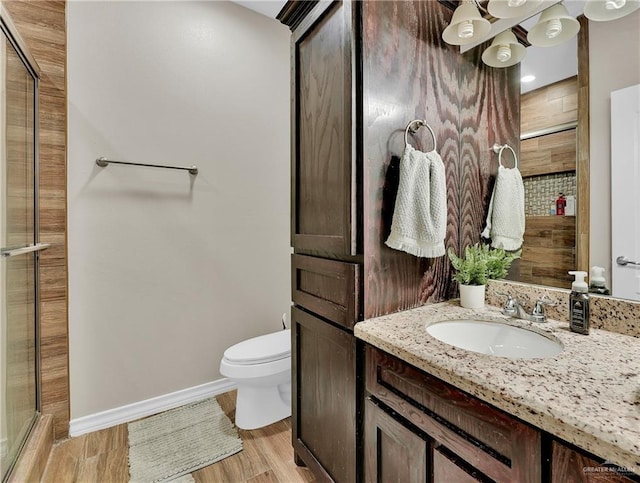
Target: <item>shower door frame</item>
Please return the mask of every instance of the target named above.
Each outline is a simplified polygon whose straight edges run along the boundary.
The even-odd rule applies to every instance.
[[[40,272],[39,268],[40,256],[40,251],[49,247],[49,244],[40,243],[39,209],[39,83],[41,70],[18,31],[7,10],[0,0],[0,30],[17,54],[25,68],[34,81],[33,88],[33,179],[34,186],[33,193],[33,243],[29,246],[3,251],[1,257],[7,257],[34,254],[33,266],[34,284],[34,339],[35,397],[35,406],[33,416],[13,461],[10,462],[4,475],[0,474],[0,478],[3,482],[10,477],[36,423],[41,410],[41,381],[40,338]]]

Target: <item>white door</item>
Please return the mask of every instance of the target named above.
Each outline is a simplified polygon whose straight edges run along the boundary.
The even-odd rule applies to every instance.
[[[619,298],[640,300],[640,84],[611,92],[611,129],[612,237],[612,295]]]

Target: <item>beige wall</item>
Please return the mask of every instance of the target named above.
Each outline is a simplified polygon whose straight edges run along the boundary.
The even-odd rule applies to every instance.
[[[72,420],[220,379],[219,362],[226,348],[240,340],[278,330],[281,316],[290,307],[289,238],[289,31],[278,22],[228,2],[70,2],[68,6],[70,344]],[[195,177],[180,171],[114,166],[96,167],[94,161],[98,156],[148,163],[198,166],[200,173]]]
[[[591,182],[590,221],[590,264],[605,267],[607,279],[611,278],[611,232],[610,213],[611,209],[610,144],[610,95],[612,91],[640,83],[640,9],[628,16],[611,22],[589,22],[590,78],[590,178]]]

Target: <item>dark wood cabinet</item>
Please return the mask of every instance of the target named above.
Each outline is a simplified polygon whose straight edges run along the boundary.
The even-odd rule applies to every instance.
[[[640,482],[640,477],[560,440],[424,372],[389,354],[367,345],[365,351],[364,440],[364,479],[366,483],[395,481],[441,483],[491,482],[542,483],[594,483],[603,481],[621,483]]]
[[[355,339],[352,334],[295,306],[292,310],[292,390],[293,406],[292,429],[294,452],[319,478],[347,483],[356,481],[356,378]]]
[[[361,319],[360,280],[360,264],[350,263],[315,257],[293,254],[291,259],[292,279],[292,299],[295,304],[338,324],[351,331],[356,322]]]
[[[362,470],[355,443],[361,439],[358,409],[363,400],[357,398],[355,340],[352,329],[356,321],[444,300],[455,294],[448,258],[423,259],[386,247],[397,192],[399,160],[405,147],[403,137],[406,124],[416,118],[427,119],[435,132],[446,172],[448,217],[445,246],[458,250],[462,240],[468,245],[470,236],[460,237],[459,218],[484,222],[484,207],[474,202],[461,204],[460,192],[477,192],[476,187],[460,189],[462,179],[472,179],[489,147],[481,146],[488,134],[507,143],[512,137],[501,134],[502,104],[520,89],[496,89],[501,99],[490,98],[497,111],[477,126],[462,124],[459,106],[462,97],[472,102],[489,97],[495,86],[516,78],[517,72],[495,74],[496,69],[473,72],[468,83],[479,91],[475,98],[458,86],[461,59],[458,48],[443,43],[441,33],[451,18],[450,2],[385,2],[289,0],[277,18],[291,28],[291,104],[291,218],[293,322],[293,436],[296,461],[310,466],[318,478],[347,483],[362,481]],[[424,132],[411,137],[416,146],[431,149]],[[474,155],[461,164],[460,151]],[[479,57],[469,60],[470,65],[483,66]],[[460,147],[462,130],[469,147]],[[476,242],[481,230],[471,231]],[[513,114],[505,108],[506,119]]]
[[[357,481],[357,425],[356,342],[352,328],[361,317],[361,221],[359,157],[356,152],[354,77],[354,5],[349,1],[330,2],[294,2],[285,7],[286,23],[292,27],[292,205],[291,242],[295,252],[292,256],[292,299],[295,305],[292,311],[292,436],[296,462],[306,464],[320,480],[350,483]]]
[[[594,483],[598,482],[617,483],[630,483],[640,481],[640,476],[631,474],[628,470],[611,465],[604,464],[601,459],[598,461],[592,456],[556,440],[551,443],[551,483]]]
[[[378,405],[375,411],[385,411],[415,428],[413,432],[421,437],[423,447],[429,441],[426,461],[421,457],[416,457],[410,465],[431,466],[425,481],[439,483],[482,481],[533,483],[542,481],[542,448],[540,431],[436,378],[425,373],[390,355],[367,345],[365,366],[366,378],[366,391]],[[402,461],[407,457],[396,450],[398,445],[389,445],[391,453],[381,454],[383,447],[377,446],[370,432],[379,431],[375,424],[381,418],[365,414],[365,449],[366,468],[379,467],[381,462],[392,468],[391,460],[399,454]],[[368,472],[366,482],[383,481],[375,477],[375,473]],[[371,411],[372,403],[367,403],[366,410]],[[410,438],[403,435],[402,440],[406,441]]]
[[[394,418],[371,399],[366,399],[365,404],[365,413],[364,438],[365,442],[364,463],[364,481],[371,482],[425,483],[430,472],[427,456],[430,449],[430,443],[425,439]]]
[[[356,157],[353,150],[352,135],[352,46],[353,42],[351,2],[335,2],[327,8],[321,3],[306,17],[304,23],[293,32],[292,59],[295,67],[294,72],[292,171],[292,244],[297,251],[311,251],[332,256],[351,256],[357,254],[356,191]]]

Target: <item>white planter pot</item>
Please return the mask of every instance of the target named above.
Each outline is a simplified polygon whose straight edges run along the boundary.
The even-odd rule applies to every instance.
[[[459,284],[460,296],[460,305],[464,308],[476,309],[484,307],[485,297],[485,285],[465,285]]]

